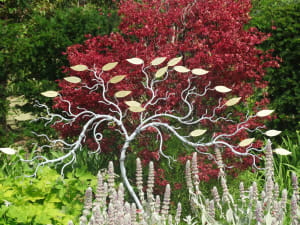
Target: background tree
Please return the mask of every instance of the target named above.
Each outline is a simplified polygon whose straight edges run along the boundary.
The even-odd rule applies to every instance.
[[[68,64],[67,58],[63,53],[68,46],[77,43],[82,43],[85,39],[87,35],[103,35],[112,32],[118,23],[117,15],[114,10],[110,10],[106,5],[99,13],[99,8],[104,3],[108,3],[108,1],[97,1],[87,1],[81,2],[81,0],[78,8],[78,1],[65,1],[61,0],[53,1],[12,1],[8,0],[1,3],[0,14],[1,19],[0,26],[1,37],[0,38],[0,56],[1,98],[0,102],[1,138],[0,143],[4,143],[8,142],[7,137],[9,135],[6,120],[8,105],[7,97],[11,95],[24,95],[28,103],[22,108],[22,111],[39,113],[32,108],[33,101],[41,91],[51,87],[56,88],[55,80],[62,77],[62,66]],[[111,18],[106,16],[111,11]],[[113,3],[107,4],[113,7]]]
[[[283,1],[279,0],[275,1],[264,0],[262,1],[253,1],[253,8],[251,13],[252,19],[250,24],[257,27],[260,31],[270,33],[271,37],[260,45],[263,50],[272,49],[274,50],[272,54],[281,58],[282,62],[279,68],[275,68],[269,69],[266,77],[264,78],[269,82],[268,91],[271,105],[277,111],[277,118],[271,121],[270,125],[282,130],[291,137],[296,138],[296,134],[295,130],[300,130],[300,107],[298,103],[300,99],[300,86],[299,79],[300,75],[299,62],[300,52],[299,37],[300,5],[299,1]]]

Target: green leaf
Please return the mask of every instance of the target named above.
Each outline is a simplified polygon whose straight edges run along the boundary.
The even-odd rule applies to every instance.
[[[37,216],[34,221],[36,222],[34,223],[41,224],[50,224],[52,223],[51,218],[48,213],[48,211],[44,213],[41,213],[43,214]]]
[[[3,215],[8,211],[8,207],[4,205],[2,205],[0,209],[0,218],[3,218]]]

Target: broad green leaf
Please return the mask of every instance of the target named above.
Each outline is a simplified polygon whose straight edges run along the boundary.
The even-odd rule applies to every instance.
[[[250,138],[242,140],[239,144],[240,147],[244,147],[250,145],[252,143],[254,143],[252,142],[256,139],[254,138]]]
[[[265,135],[270,136],[268,137],[273,137],[278,135],[282,132],[281,131],[275,130],[269,130],[265,132]]]
[[[138,106],[130,106],[129,109],[131,112],[136,112],[136,113],[145,111],[145,108]]]
[[[261,117],[263,117],[268,116],[274,112],[274,110],[262,110],[258,112],[257,112],[256,116]]]
[[[43,92],[40,94],[46,97],[50,97],[51,98],[56,97],[60,94],[56,91],[45,91],[47,92]]]
[[[215,89],[216,91],[222,93],[226,93],[231,91],[232,90],[224,86],[216,86]]]
[[[6,154],[11,155],[16,154],[16,151],[14,149],[10,148],[0,148],[0,151]]]
[[[227,101],[226,101],[225,105],[228,106],[232,106],[236,104],[240,101],[241,97],[235,97],[237,98],[232,98]]]
[[[80,64],[78,65],[77,65],[70,67],[72,70],[80,72],[83,71],[87,70],[89,68],[85,65]]]
[[[61,202],[62,200],[57,197],[56,194],[51,194],[49,198],[48,197],[48,202],[53,203]]]
[[[195,75],[204,75],[208,73],[209,71],[204,70],[199,68],[196,68],[192,70],[192,73]]]
[[[36,217],[34,221],[36,222],[34,223],[41,224],[50,224],[53,222],[51,221],[52,217],[48,215],[49,211],[46,212],[42,213],[38,216]]]
[[[69,82],[72,83],[80,83],[81,81],[82,80],[78,77],[74,76],[68,76],[70,77],[65,77],[64,79]]]
[[[119,91],[115,93],[115,97],[118,98],[122,98],[127,96],[132,93],[130,92],[132,91]]]
[[[123,80],[126,76],[127,75],[117,75],[119,76],[115,76],[109,80],[109,82],[114,84],[119,82]]]
[[[3,204],[0,208],[0,218],[4,218],[4,216],[3,215],[7,213],[5,212],[7,212],[9,208],[4,205]]]
[[[166,59],[166,57],[157,57],[159,58],[155,58],[151,63],[151,65],[155,66],[159,65],[165,61]]]
[[[293,153],[285,149],[281,148],[276,148],[274,151],[276,154],[283,155],[283,156],[290,155]]]
[[[193,136],[194,137],[203,135],[207,130],[199,129],[197,129],[193,131],[189,134],[189,136]]]
[[[144,61],[142,59],[138,58],[131,58],[129,59],[125,59],[130,63],[135,65],[139,65],[144,63]]]
[[[108,63],[103,66],[102,69],[104,71],[109,71],[113,69],[117,66],[118,62],[111,62],[113,63]]]
[[[174,66],[180,62],[182,60],[182,56],[180,57],[173,58],[166,64],[169,66]]]
[[[155,73],[155,77],[158,78],[162,77],[167,71],[168,67],[167,66],[162,68],[161,68]]]
[[[137,107],[141,107],[141,104],[139,102],[133,101],[125,101],[125,105],[126,104],[130,107],[134,106]]]

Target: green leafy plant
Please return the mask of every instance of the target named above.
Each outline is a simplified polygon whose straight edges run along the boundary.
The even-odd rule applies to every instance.
[[[20,155],[29,157],[27,152],[20,148],[17,151],[19,155],[7,155],[0,152],[0,160],[1,164],[0,173],[0,224],[22,225],[29,224],[66,224],[70,219],[77,220],[82,209],[83,194],[88,186],[94,187],[96,183],[93,175],[84,168],[74,170],[72,173],[68,173],[64,179],[53,169],[46,167],[39,172],[36,179],[25,178],[21,175],[31,170],[30,165],[26,166],[20,164],[19,157]],[[33,153],[38,149],[34,148],[31,152]]]
[[[282,138],[282,142],[281,147],[290,150],[292,154],[291,154],[287,156],[282,156],[278,155],[274,156],[274,170],[275,178],[276,182],[278,182],[280,186],[284,186],[289,190],[291,190],[292,185],[291,180],[291,176],[292,172],[296,173],[299,178],[300,174],[300,160],[299,162],[300,154],[300,134],[298,130],[296,133],[296,138],[291,138],[288,136]]]

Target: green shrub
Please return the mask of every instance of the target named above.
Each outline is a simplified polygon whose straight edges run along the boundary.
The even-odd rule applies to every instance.
[[[67,57],[63,54],[67,47],[77,43],[83,43],[85,39],[85,34],[89,34],[93,36],[107,34],[115,30],[118,24],[118,19],[116,11],[111,11],[107,9],[102,9],[102,16],[95,5],[87,5],[83,7],[60,8],[53,10],[51,14],[44,15],[39,13],[33,13],[29,19],[21,22],[13,22],[7,19],[0,22],[0,102],[0,117],[1,125],[0,129],[1,137],[0,144],[3,146],[7,138],[6,115],[8,111],[8,103],[5,99],[10,95],[24,95],[29,102],[21,108],[25,111],[32,111],[39,114],[40,110],[32,107],[34,99],[50,104],[51,102],[39,95],[44,89],[57,89],[57,85],[54,81],[62,77],[62,65],[68,65]],[[110,18],[106,15],[111,12]]]
[[[31,224],[35,225],[40,224],[67,224],[70,219],[77,220],[82,210],[83,195],[88,186],[96,187],[96,182],[93,175],[88,172],[84,168],[78,169],[73,173],[69,173],[63,181],[61,177],[56,171],[47,167],[43,168],[38,174],[37,179],[26,178],[22,175],[30,173],[29,167],[20,164],[19,158],[15,155],[8,156],[1,153],[0,156],[0,216],[0,224],[20,225]],[[23,149],[19,149],[18,153],[23,156],[27,154]]]
[[[26,105],[28,110],[34,110],[30,106],[34,100],[41,99],[40,92],[46,89],[55,89],[56,85],[53,81],[63,77],[62,71],[64,66],[68,65],[67,57],[63,53],[67,47],[77,43],[83,43],[85,39],[85,33],[94,36],[108,34],[114,30],[118,23],[117,14],[113,12],[111,17],[107,17],[107,11],[100,15],[98,10],[94,8],[73,7],[68,9],[59,9],[54,12],[53,16],[49,17],[38,15],[34,15],[27,25],[24,36],[17,39],[14,44],[18,47],[14,51],[10,52],[10,60],[15,61],[14,68],[7,68],[7,72],[15,74],[12,87],[16,91],[20,94],[24,94],[25,98],[29,100],[29,104]],[[14,55],[18,55],[18,60],[14,59]]]
[[[299,80],[300,74],[300,37],[300,1],[285,1],[279,0],[275,1],[265,0],[260,1],[253,1],[252,17],[251,26],[255,26],[262,32],[270,33],[271,37],[261,45],[262,50],[274,49],[273,56],[279,56],[282,60],[282,62],[279,69],[270,68],[266,77],[269,83],[268,91],[271,102],[271,104],[276,111],[278,116],[277,119],[273,120],[271,127],[286,131],[285,134],[295,137],[295,131],[300,129],[299,120],[300,122],[300,84]]]

